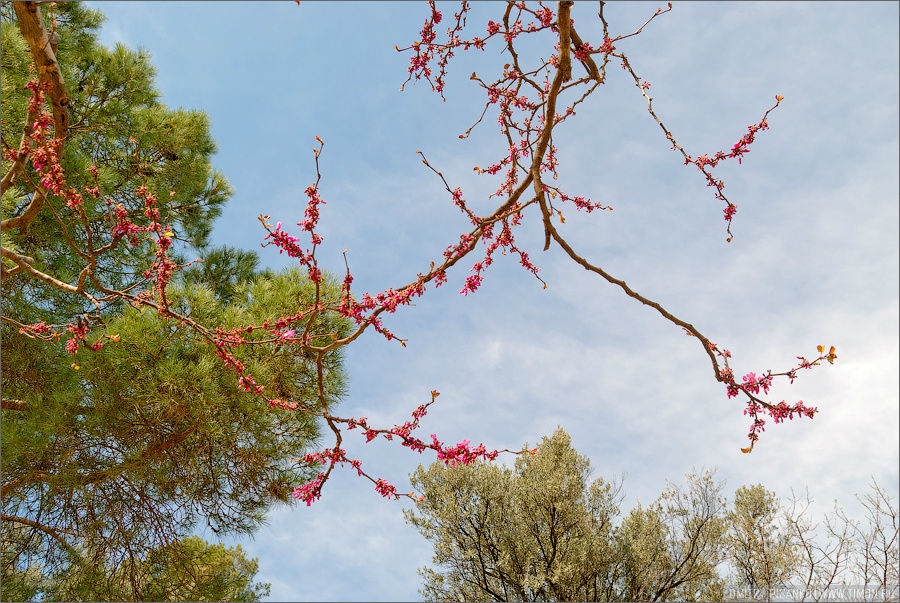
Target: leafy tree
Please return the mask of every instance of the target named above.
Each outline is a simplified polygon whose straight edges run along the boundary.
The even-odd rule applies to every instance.
[[[545,437],[533,452],[517,459],[514,470],[483,463],[449,467],[437,462],[426,470],[420,466],[411,478],[414,486],[424,493],[415,510],[406,512],[407,520],[434,544],[434,562],[442,571],[423,567],[423,596],[429,600],[664,600],[675,596],[713,598],[721,594],[721,581],[716,573],[725,526],[719,494],[721,486],[713,481],[711,474],[689,476],[687,488],[672,486],[649,508],[635,507],[616,528],[619,505],[619,488],[601,478],[591,481],[589,460],[572,449],[569,436],[560,428],[549,438]]]
[[[715,482],[711,471],[701,475],[690,474],[684,487],[670,484],[655,503],[645,510],[639,505],[628,513],[617,531],[617,560],[621,565],[619,598],[626,600],[721,600],[724,582],[718,577],[717,566],[724,559],[725,503],[720,496],[722,484]]]
[[[789,532],[782,526],[779,500],[774,492],[767,491],[761,483],[753,486],[739,488],[736,493],[733,508],[728,514],[729,530],[727,538],[730,556],[741,582],[770,601],[773,587],[788,585],[793,569],[799,560]]]
[[[558,429],[552,438],[544,438],[534,455],[525,455],[517,459],[514,470],[485,463],[447,467],[437,462],[427,470],[421,467],[411,476],[413,486],[424,493],[424,499],[416,504],[418,513],[406,511],[407,520],[435,545],[435,563],[450,570],[442,573],[427,568],[422,570],[424,580],[423,595],[428,600],[591,600],[609,589],[606,570],[611,560],[611,540],[612,519],[617,512],[617,488],[601,479],[589,482],[589,461],[571,448],[569,435]]]
[[[88,567],[83,565],[48,582],[42,599],[59,601],[74,600],[186,601],[258,601],[269,594],[270,584],[252,582],[258,568],[257,560],[248,559],[240,546],[226,548],[223,544],[211,545],[195,535],[156,549],[151,550],[138,562],[134,575],[123,575],[121,571],[110,571],[100,566]]]
[[[784,501],[761,485],[740,487],[730,509],[712,472],[690,473],[683,484],[670,484],[650,506],[638,504],[619,519],[620,488],[599,478],[591,482],[589,461],[571,448],[569,436],[561,428],[517,460],[515,470],[486,463],[448,466],[438,462],[426,469],[421,466],[410,478],[422,495],[406,517],[434,547],[433,566],[421,568],[422,594],[426,600],[505,600],[665,601],[772,600],[789,593],[793,600],[817,600],[845,584],[866,584],[867,591],[853,591],[852,596],[878,601],[895,593],[899,566],[897,504],[877,482],[860,502],[865,518],[852,521],[840,507],[824,516],[824,534],[808,519],[809,498]]]
[[[252,582],[258,570],[258,561],[248,559],[240,546],[227,548],[222,544],[211,545],[194,535],[150,551],[135,564],[134,572],[125,572],[120,568],[110,568],[101,564],[96,565],[82,564],[71,566],[67,572],[48,576],[33,566],[26,572],[4,576],[3,593],[4,600],[31,600],[40,595],[40,600],[51,601],[257,601],[269,594],[270,584]]]
[[[91,564],[127,565],[153,547],[164,546],[189,530],[201,519],[217,531],[249,532],[259,524],[271,502],[290,503],[293,486],[310,476],[289,459],[301,456],[318,431],[309,414],[281,413],[261,408],[251,394],[234,388],[232,374],[209,359],[209,344],[197,338],[194,330],[169,323],[148,309],[129,308],[108,323],[120,340],[79,358],[79,390],[35,392],[37,410],[18,411],[3,422],[4,522],[24,525],[38,521],[31,538],[42,541],[37,550],[24,549],[16,565],[23,568],[37,559],[59,572],[81,557],[77,544],[58,546],[58,541],[90,542]],[[295,270],[268,278],[262,277],[238,287],[236,301],[222,306],[208,286],[190,284],[171,288],[172,305],[190,308],[192,315],[216,320],[226,328],[241,324],[262,324],[266,317],[281,315],[300,298],[312,296],[310,284]],[[309,360],[286,344],[278,354],[261,353],[259,348],[240,349],[234,356],[254,374],[267,379],[272,391],[288,400],[315,400],[317,392]],[[335,400],[341,391],[340,356],[334,354],[326,365],[328,394]],[[329,332],[342,333],[346,325],[320,323]]]
[[[201,262],[192,265],[179,274],[180,278],[189,283],[201,283],[211,286],[216,297],[223,303],[230,303],[234,297],[239,286],[260,274],[272,276],[271,270],[259,271],[259,258],[254,252],[226,246],[208,249],[203,255]]]

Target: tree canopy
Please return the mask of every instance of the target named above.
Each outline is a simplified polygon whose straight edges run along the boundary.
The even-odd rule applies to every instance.
[[[772,600],[776,597],[822,597],[830,589],[870,601],[891,596],[900,564],[897,503],[876,482],[860,503],[867,516],[861,520],[850,519],[841,507],[827,514],[821,527],[809,514],[810,497],[784,500],[760,484],[738,488],[730,505],[723,495],[724,485],[709,471],[690,473],[682,484],[671,483],[648,507],[639,503],[621,516],[622,483],[591,478],[590,461],[572,448],[568,434],[560,428],[507,468],[483,462],[449,467],[441,463],[419,468],[410,478],[423,495],[413,510],[405,512],[406,519],[433,545],[433,566],[420,569],[423,599],[447,601],[663,601]],[[847,585],[866,584],[868,591],[839,591]]]
[[[720,489],[711,474],[689,475],[686,487],[671,487],[651,507],[632,509],[618,526],[622,484],[592,479],[589,460],[572,449],[569,435],[559,428],[551,437],[545,437],[530,453],[517,458],[514,470],[484,463],[451,467],[436,463],[426,470],[420,466],[410,479],[425,497],[405,517],[434,545],[434,562],[442,571],[424,567],[422,595],[428,600],[569,601],[658,600],[721,594],[715,568],[721,556],[721,537],[724,530]]]
[[[231,192],[226,180],[210,165],[215,146],[203,111],[173,110],[159,102],[149,55],[120,46],[104,48],[95,37],[103,16],[77,3],[61,3],[42,13],[31,3],[2,3],[3,170],[2,477],[3,596],[26,593],[36,574],[42,597],[157,599],[161,598],[258,597],[262,590],[200,582],[200,590],[160,590],[160,576],[182,571],[172,551],[179,547],[197,558],[241,559],[230,573],[250,580],[257,567],[241,555],[185,539],[198,524],[222,533],[248,533],[258,526],[273,503],[290,504],[295,485],[310,478],[308,466],[295,462],[319,436],[316,418],[260,405],[252,392],[235,387],[234,366],[243,366],[287,404],[336,403],[345,385],[339,350],[323,360],[324,390],[319,389],[311,356],[287,342],[273,350],[247,346],[227,353],[183,322],[169,320],[165,313],[109,291],[147,286],[147,266],[159,262],[158,247],[146,239],[138,224],[157,223],[178,264],[194,253],[206,259],[177,274],[164,290],[167,306],[186,317],[215,324],[221,333],[295,314],[297,306],[338,297],[338,285],[330,276],[313,285],[303,270],[260,271],[254,252],[208,246],[210,227]],[[37,18],[58,40],[53,51],[67,90],[65,139],[59,138],[60,129],[31,131],[43,118],[27,42],[21,18]],[[339,336],[349,327],[336,316],[309,321],[309,328]],[[106,590],[87,590],[87,575],[107,577]],[[28,161],[19,161],[17,149],[31,149]],[[165,199],[155,214],[151,196]],[[103,335],[87,337],[90,330],[103,326]],[[42,152],[59,167],[41,164]]]

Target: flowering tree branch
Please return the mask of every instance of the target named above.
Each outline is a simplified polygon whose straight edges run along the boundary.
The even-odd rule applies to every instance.
[[[314,150],[316,181],[306,189],[307,204],[297,237],[266,215],[258,217],[266,234],[262,246],[274,246],[303,265],[315,290],[312,304],[285,315],[231,329],[202,323],[172,308],[166,293],[173,274],[183,268],[168,257],[173,235],[160,209],[162,203],[143,185],[134,192],[144,203],[140,214],[107,200],[107,231],[104,244],[83,211],[82,194],[101,199],[98,185],[77,190],[67,184],[58,153],[66,134],[65,90],[52,49],[32,46],[32,54],[45,68],[31,86],[34,96],[20,149],[7,149],[12,166],[4,178],[4,188],[22,173],[27,159],[41,178],[40,184],[25,179],[32,191],[32,200],[22,214],[3,222],[3,228],[23,228],[45,207],[54,214],[73,253],[86,262],[73,286],[35,268],[32,260],[4,247],[2,256],[13,264],[3,268],[3,279],[27,276],[71,294],[86,296],[94,305],[118,301],[149,308],[198,334],[235,378],[235,387],[258,397],[276,412],[299,412],[322,419],[334,436],[333,445],[294,461],[323,468],[311,482],[297,486],[293,495],[309,504],[318,499],[335,466],[351,466],[385,498],[416,497],[363,470],[361,460],[348,458],[343,446],[343,431],[359,430],[367,442],[384,437],[419,453],[430,450],[447,465],[494,459],[502,452],[521,454],[534,451],[488,450],[482,443],[472,448],[468,439],[450,447],[432,434],[429,442],[412,435],[439,393],[413,411],[410,421],[387,428],[370,425],[366,417],[339,417],[330,409],[326,364],[331,354],[352,343],[370,328],[390,340],[407,345],[384,324],[384,318],[448,281],[448,271],[483,245],[483,255],[473,263],[459,293],[467,295],[478,290],[497,252],[516,256],[524,269],[546,285],[527,252],[516,244],[515,235],[531,205],[539,209],[546,251],[555,242],[572,260],[657,312],[700,342],[712,365],[714,378],[725,385],[728,397],[743,396],[751,421],[749,453],[764,429],[763,412],[778,422],[795,415],[811,417],[818,411],[801,403],[772,403],[762,398],[776,376],[794,380],[800,371],[837,358],[833,347],[810,362],[801,356],[799,366],[782,372],[747,373],[739,383],[729,366],[730,352],[715,345],[695,327],[639,293],[576,251],[552,221],[565,222],[563,208],[589,213],[612,208],[566,192],[551,182],[557,180],[558,152],[553,140],[554,129],[575,115],[575,109],[605,82],[608,63],[617,60],[634,80],[669,143],[701,171],[724,203],[729,241],[736,206],[723,195],[723,183],[709,172],[719,161],[744,155],[781,97],[730,151],[694,157],[683,150],[655,112],[646,82],[636,75],[626,55],[614,45],[639,33],[657,17],[672,9],[658,9],[638,30],[612,37],[600,3],[603,38],[592,43],[576,33],[569,0],[558,3],[556,13],[539,2],[537,9],[510,0],[500,22],[488,21],[485,37],[462,38],[469,6],[465,1],[447,29],[446,42],[438,42],[437,26],[443,18],[433,2],[418,41],[398,51],[411,52],[408,81],[424,79],[443,97],[447,65],[457,50],[483,50],[488,43],[501,43],[510,60],[494,80],[470,76],[488,97],[480,117],[460,138],[466,138],[493,108],[507,148],[492,166],[473,168],[479,175],[500,176],[500,183],[489,198],[498,197],[496,208],[481,217],[469,207],[459,186],[454,188],[420,151],[422,163],[438,176],[454,204],[470,225],[427,269],[402,286],[356,297],[351,290],[353,278],[347,261],[339,299],[330,299],[322,290],[323,274],[315,254],[324,241],[317,229],[324,200],[320,195],[322,139]],[[268,392],[266,383],[259,383],[234,352],[244,346],[289,347],[315,362],[316,403],[284,399]],[[125,288],[113,288],[96,273],[97,257],[126,242],[132,245],[151,244],[154,259],[138,281]],[[51,340],[67,337],[66,350],[74,356],[82,348],[97,350],[118,338],[105,332],[102,318],[89,316],[63,325],[17,325],[22,335]],[[526,65],[516,49],[519,37],[545,31],[558,41],[554,54],[535,65]],[[319,330],[319,318],[329,313],[355,325],[348,334]],[[48,37],[32,25],[22,25],[26,39],[40,41]],[[573,80],[573,56],[583,66],[586,75]],[[90,345],[86,340],[94,328],[102,334]],[[54,116],[42,110],[48,93]],[[18,401],[3,400],[4,408],[19,408]],[[48,198],[65,203],[58,214]],[[79,244],[66,228],[79,228]],[[40,20],[36,5],[26,18]]]

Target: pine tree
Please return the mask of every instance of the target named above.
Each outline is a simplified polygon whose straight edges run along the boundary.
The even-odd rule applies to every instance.
[[[186,325],[117,297],[105,299],[100,286],[125,290],[147,287],[144,271],[154,258],[155,245],[115,230],[117,214],[138,224],[146,208],[141,185],[161,200],[159,221],[170,230],[177,254],[207,259],[175,277],[166,290],[169,308],[225,332],[250,325],[263,326],[313,304],[318,290],[322,303],[337,302],[340,285],[328,276],[316,287],[302,270],[260,271],[253,252],[208,248],[209,229],[231,190],[209,161],[215,150],[205,113],[170,109],[159,102],[149,56],[123,47],[103,48],[95,37],[103,16],[76,3],[60,3],[41,16],[46,28],[59,36],[55,51],[69,95],[66,135],[59,152],[67,186],[83,192],[79,213],[62,196],[49,194],[31,162],[13,170],[15,153],[3,153],[3,247],[39,271],[65,283],[83,282],[83,296],[33,277],[4,254],[2,314],[2,598],[173,599],[258,597],[259,590],[147,590],[148,571],[169,575],[185,568],[172,563],[159,570],[159,557],[190,549],[196,558],[237,556],[184,539],[202,522],[218,533],[250,533],[273,503],[293,503],[292,488],[311,477],[310,468],[291,460],[304,455],[319,433],[311,415],[273,409],[239,386],[236,373],[216,358],[217,346]],[[337,351],[324,358],[324,391],[319,391],[314,360],[287,341],[275,348],[249,345],[226,351],[274,396],[292,405],[333,404],[343,392],[342,358]],[[18,6],[2,4],[3,148],[16,149],[32,118],[28,44],[19,29]],[[68,351],[54,337],[32,338],[22,326],[41,322],[62,333],[74,315],[80,324],[104,324],[103,336],[93,335]],[[308,322],[312,333],[340,336],[348,331],[345,321],[320,315]],[[245,559],[228,571],[249,583],[256,566]]]

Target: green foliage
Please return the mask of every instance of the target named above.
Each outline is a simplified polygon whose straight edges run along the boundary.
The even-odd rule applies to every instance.
[[[589,482],[589,461],[571,448],[568,434],[558,429],[552,438],[544,438],[534,456],[523,456],[518,459],[514,470],[484,463],[467,466],[446,467],[437,462],[427,470],[420,467],[412,477],[413,486],[424,492],[424,500],[417,505],[417,512],[406,512],[407,520],[435,544],[435,564],[449,569],[443,573],[427,568],[421,571],[424,579],[423,596],[429,600],[597,600],[609,597],[610,580],[612,520],[618,510],[617,489],[600,479]]]
[[[70,126],[60,159],[68,185],[82,192],[84,218],[52,194],[27,227],[4,229],[2,246],[34,259],[33,267],[73,285],[87,264],[92,272],[84,289],[101,300],[101,307],[19,271],[3,278],[2,535],[3,599],[254,600],[266,594],[266,587],[250,584],[257,566],[240,551],[185,537],[200,523],[219,533],[247,533],[258,527],[272,503],[293,504],[292,489],[315,471],[290,459],[304,456],[320,429],[311,415],[270,408],[259,396],[238,387],[238,375],[217,357],[214,335],[237,329],[256,343],[221,350],[232,354],[269,396],[305,408],[335,405],[345,389],[341,354],[333,351],[324,357],[324,390],[317,387],[315,360],[294,344],[273,345],[266,324],[313,305],[316,291],[303,270],[260,271],[255,253],[230,248],[208,249],[208,234],[231,188],[209,162],[216,149],[204,112],[165,107],[154,87],[155,71],[146,52],[103,47],[96,41],[103,14],[76,3],[51,3],[40,7],[47,28],[55,17],[60,40],[56,53],[68,91]],[[162,220],[174,235],[173,255],[205,259],[174,278],[167,291],[170,308],[202,326],[196,328],[102,293],[102,287],[138,292],[156,248],[148,239],[114,238],[112,208],[124,210],[136,225],[148,224],[137,188],[143,185],[158,197]],[[11,2],[0,4],[2,35],[2,139],[15,149],[23,135],[31,94],[23,87],[32,76],[28,47],[20,32]],[[39,175],[29,166],[2,195],[2,218],[19,216],[35,197]],[[348,322],[322,314],[295,322],[319,344],[347,334]],[[74,355],[65,351],[65,325],[79,318],[98,326]],[[43,321],[57,331],[57,341],[25,337],[18,328]],[[321,303],[337,303],[340,284],[328,277],[320,286]],[[101,194],[95,199],[85,188],[97,186]],[[6,174],[12,162],[4,156],[1,169]],[[259,325],[252,335],[244,328]]]
[[[102,22],[103,15],[74,2],[43,9],[47,25],[55,12],[60,40],[57,55],[72,103],[68,107],[71,123],[61,159],[68,184],[82,192],[87,228],[59,197],[46,200],[52,211],[42,210],[26,229],[4,232],[4,244],[36,260],[33,267],[72,283],[85,263],[71,248],[72,243],[86,250],[88,230],[95,250],[112,242],[110,207],[117,204],[126,209],[136,224],[147,223],[142,214],[144,206],[134,189],[143,184],[160,199],[162,214],[182,248],[204,248],[213,223],[232,192],[223,175],[213,170],[209,160],[216,150],[205,112],[170,108],[160,103],[154,84],[155,70],[146,51],[133,51],[119,44],[111,50],[97,43],[96,31]],[[30,92],[23,87],[31,77],[26,43],[19,32],[10,2],[3,8],[2,135],[6,143],[17,148],[25,123]],[[39,321],[61,323],[77,311],[95,310],[84,301],[32,280],[21,276],[4,281],[4,315],[31,319],[25,308],[41,308]],[[100,255],[93,274],[111,288],[123,288],[139,279],[154,249],[148,244],[133,246],[124,241]],[[3,219],[20,214],[32,198],[29,187],[6,190],[2,202]],[[29,166],[19,185],[40,180]],[[83,189],[97,186],[101,197],[96,200]],[[61,223],[68,224],[69,241],[61,232]],[[5,174],[11,163],[4,157],[1,168]],[[93,164],[100,169],[96,178],[89,170]]]
[[[559,428],[550,439],[545,437],[533,453],[520,456],[512,469],[485,463],[450,468],[439,462],[426,469],[420,466],[411,477],[414,487],[425,495],[405,517],[434,545],[433,567],[421,568],[423,598],[427,600],[446,600],[717,601],[741,597],[751,600],[772,600],[773,596],[784,596],[783,586],[798,600],[841,584],[867,584],[873,596],[881,597],[896,586],[900,558],[897,553],[898,515],[895,501],[876,482],[861,502],[866,519],[854,522],[839,508],[825,516],[825,542],[806,514],[811,500],[785,502],[761,485],[740,487],[730,509],[712,472],[692,472],[682,484],[672,484],[648,507],[639,503],[619,519],[619,489],[601,479],[591,481],[589,461],[571,448],[569,436]]]
[[[37,383],[27,390],[25,381],[16,382],[15,394],[30,402],[27,411],[4,411],[2,443],[5,488],[11,487],[3,502],[4,512],[18,517],[37,517],[58,532],[79,534],[78,542],[90,542],[94,556],[115,568],[122,560],[172,541],[202,519],[216,531],[248,532],[258,526],[272,502],[291,503],[291,488],[310,477],[310,471],[288,460],[302,456],[319,431],[309,415],[269,409],[258,397],[239,390],[235,375],[213,356],[214,346],[188,327],[164,319],[146,308],[129,308],[110,321],[107,332],[119,336],[98,351],[80,350],[76,355],[79,371],[61,361],[56,369],[68,377],[68,388],[48,390]],[[172,304],[202,321],[232,329],[292,313],[298,304],[311,305],[315,291],[300,269],[269,276],[259,276],[236,287],[233,302],[223,306],[207,284],[187,284],[169,289]],[[268,346],[245,346],[233,351],[251,376],[267,386],[267,394],[307,405],[316,403],[315,364],[288,344],[273,353]],[[38,532],[43,548],[17,562],[23,568],[35,558],[55,566],[72,563],[53,538]],[[344,390],[340,356],[332,354],[325,362],[327,403],[334,403]],[[348,323],[321,318],[311,326],[314,333],[347,334]],[[340,290],[331,279],[324,286],[325,298],[334,301]],[[25,345],[48,349],[55,344],[27,339]]]
[[[544,437],[534,454],[519,456],[513,470],[484,463],[449,468],[438,462],[426,470],[420,466],[411,478],[414,486],[425,494],[415,510],[406,512],[407,519],[434,545],[434,568],[422,568],[423,595],[426,600],[528,600],[561,601],[660,600],[680,598],[691,600],[716,600],[722,597],[723,582],[715,571],[722,557],[725,530],[724,503],[719,496],[721,485],[715,482],[711,473],[689,475],[685,486],[671,485],[648,509],[638,505],[616,526],[620,500],[619,487],[600,478],[591,481],[589,460],[572,449],[569,436],[560,428],[549,438]]]
[[[728,517],[731,528],[727,538],[730,555],[742,583],[765,592],[772,587],[785,585],[791,577],[798,560],[796,548],[787,529],[781,525],[779,501],[775,493],[766,490],[762,484],[740,487],[736,492],[734,505]]]
[[[41,601],[237,601],[242,602],[259,601],[270,593],[270,584],[252,582],[258,570],[257,560],[248,559],[240,546],[227,548],[222,544],[211,545],[194,535],[157,549],[152,549],[142,558],[130,560],[131,566],[127,572],[123,567],[111,569],[101,564],[95,565],[83,564],[70,567],[64,572],[45,575],[35,565],[17,575],[3,573],[3,601],[30,600],[40,595]]]
[[[223,246],[205,251],[201,260],[178,274],[185,282],[199,284],[206,284],[212,287],[215,295],[219,301],[226,304],[232,301],[240,284],[247,281],[258,272],[258,257],[255,253],[228,246]],[[264,274],[271,275],[267,270]]]

